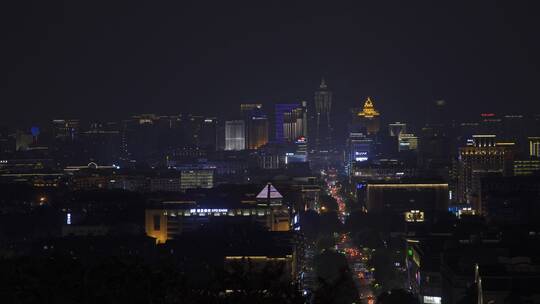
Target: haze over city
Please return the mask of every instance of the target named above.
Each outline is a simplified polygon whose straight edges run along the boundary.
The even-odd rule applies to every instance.
[[[4,43],[0,49],[0,245],[0,303],[190,303],[483,304],[540,303],[540,135],[538,5],[534,2],[473,1],[303,2],[138,2],[18,1],[0,6],[0,29]]]
[[[59,116],[119,118],[124,113],[131,114],[149,112],[166,113],[212,111],[215,115],[238,103],[254,102],[271,103],[309,99],[321,76],[325,76],[336,91],[336,109],[358,106],[366,95],[377,97],[382,109],[394,119],[422,117],[430,100],[447,99],[454,115],[505,110],[507,101],[527,111],[537,110],[538,54],[540,48],[536,33],[539,23],[535,15],[538,10],[535,2],[474,1],[400,3],[353,2],[345,3],[276,1],[267,3],[249,3],[238,4],[191,1],[172,3],[124,3],[38,2],[30,3],[13,2],[5,5],[2,14],[3,47],[0,54],[5,78],[1,85],[0,95],[5,105],[1,114],[2,120],[30,122]],[[25,114],[16,116],[23,109]]]

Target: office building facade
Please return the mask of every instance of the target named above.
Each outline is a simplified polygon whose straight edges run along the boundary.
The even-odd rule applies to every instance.
[[[281,143],[291,143],[301,137],[307,138],[307,104],[305,101],[300,104],[275,104],[275,130],[276,142]]]
[[[513,145],[507,145],[496,143],[496,135],[474,135],[469,146],[459,148],[458,169],[457,198],[459,202],[474,204],[478,208],[478,198],[481,177],[492,175],[509,176],[513,173],[513,169],[514,149]]]
[[[180,187],[182,191],[186,191],[187,189],[206,188],[212,188],[214,185],[214,170],[210,169],[192,169],[188,170],[181,170],[180,181]]]
[[[430,218],[437,212],[447,210],[449,197],[447,183],[440,183],[417,181],[419,182],[387,183],[371,183],[367,185],[367,194],[366,207],[369,212],[391,212],[406,215],[406,212],[418,213],[422,212],[426,218]]]
[[[245,143],[245,122],[242,120],[234,120],[230,121],[225,121],[225,150],[231,151],[235,151],[244,150],[246,146]]]

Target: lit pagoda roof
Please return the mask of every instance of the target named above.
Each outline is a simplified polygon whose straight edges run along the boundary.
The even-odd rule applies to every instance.
[[[368,118],[372,118],[380,115],[380,113],[376,110],[370,97],[367,97],[363,107],[363,110],[356,115]]]

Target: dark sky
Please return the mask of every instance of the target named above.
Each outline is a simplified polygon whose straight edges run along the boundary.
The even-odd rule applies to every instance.
[[[323,74],[334,93],[337,112],[345,114],[347,108],[361,103],[367,95],[373,96],[376,104],[388,119],[411,119],[423,116],[427,104],[437,99],[444,99],[454,108],[449,114],[464,112],[475,116],[479,111],[540,113],[539,91],[540,13],[533,1],[358,1],[338,4],[334,1],[317,2],[269,1],[148,1],[144,2],[94,1],[15,1],[11,4],[1,4],[0,95],[0,123],[26,123],[60,117],[74,117],[104,119],[121,118],[134,113],[153,112],[163,114],[185,112],[217,114],[237,109],[239,103],[260,101],[266,103],[312,100],[313,92]]]

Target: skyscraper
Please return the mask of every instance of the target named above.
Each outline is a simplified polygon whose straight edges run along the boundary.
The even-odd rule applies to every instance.
[[[302,137],[305,139],[307,136],[307,118],[306,103],[307,102],[303,101],[301,106],[295,108],[290,111],[284,113],[284,119],[283,123],[284,137],[287,142],[293,142]]]
[[[380,114],[375,108],[373,103],[370,97],[368,97],[365,102],[362,111],[357,113],[358,124],[363,128],[367,135],[375,135],[378,133],[380,126],[379,118]]]
[[[293,142],[301,136],[307,137],[307,122],[306,103],[302,101],[302,105],[296,103],[294,104],[275,104],[275,131],[276,141],[280,143],[289,142]]]
[[[373,139],[370,138],[361,133],[350,132],[347,140],[346,151],[345,168],[348,174],[352,174],[354,165],[357,164],[368,161],[372,157]]]
[[[264,145],[268,143],[268,126],[269,128],[268,118],[264,115],[260,115],[258,116],[252,116],[248,121],[248,149],[257,149]]]
[[[246,128],[245,132],[246,142],[247,149],[257,149],[264,145],[268,143],[268,133],[269,125],[268,118],[262,109],[262,104],[241,104],[240,109],[242,117],[245,122],[245,126]]]
[[[322,150],[326,150],[331,147],[332,143],[332,132],[331,117],[332,99],[333,95],[331,91],[329,91],[324,78],[323,78],[319,87],[314,96],[315,104],[315,148],[317,151]]]
[[[503,143],[496,143],[496,135],[473,135],[473,138],[469,146],[459,148],[458,181],[457,188],[458,200],[463,203],[470,202],[477,208],[479,189],[481,178],[490,175],[498,175],[507,176],[512,174],[513,169],[514,145]]]
[[[236,151],[245,149],[245,122],[242,120],[232,120],[225,122],[225,150],[232,150]]]

